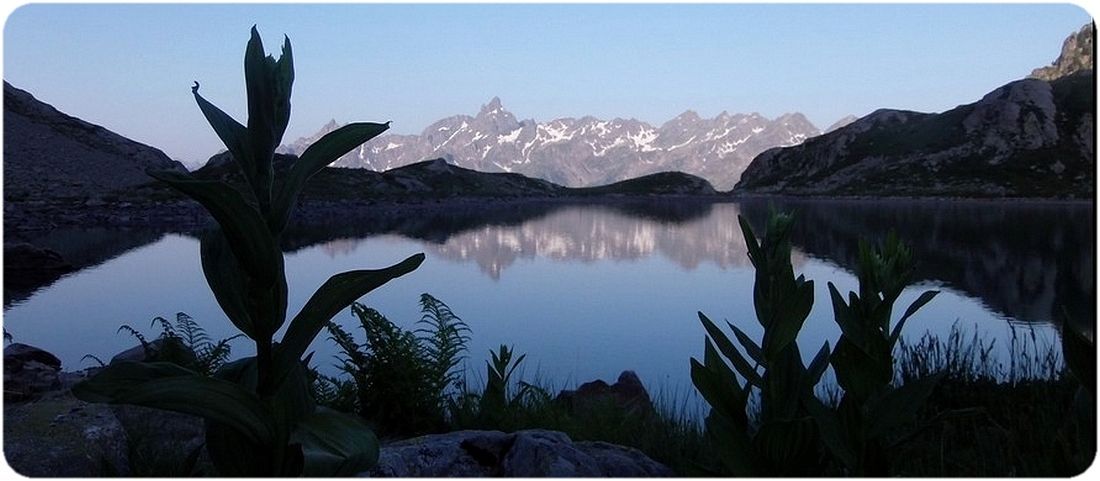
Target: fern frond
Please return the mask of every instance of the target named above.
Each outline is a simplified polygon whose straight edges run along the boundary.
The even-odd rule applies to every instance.
[[[459,317],[444,303],[429,294],[423,293],[420,300],[422,315],[415,332],[427,356],[431,377],[436,389],[443,392],[457,384],[460,374],[456,368],[465,359],[466,345],[470,338],[468,334],[471,330],[465,322]]]
[[[86,354],[81,358],[81,362],[83,362],[88,359],[94,360],[98,363],[100,367],[105,367],[107,364],[99,358],[97,356],[90,354]]]

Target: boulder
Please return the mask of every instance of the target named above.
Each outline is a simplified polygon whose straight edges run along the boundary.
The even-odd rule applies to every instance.
[[[620,374],[615,384],[609,385],[601,380],[597,380],[583,384],[577,390],[562,390],[557,397],[556,401],[563,404],[575,413],[579,413],[612,406],[616,409],[632,412],[641,415],[651,415],[655,412],[650,396],[638,377],[633,371],[626,370]]]
[[[24,401],[32,398],[44,392],[61,388],[60,372],[61,362],[57,357],[46,351],[29,345],[15,343],[6,347],[4,351],[4,400],[8,402]]]
[[[654,461],[636,449],[599,442],[573,442],[565,433],[543,430],[526,430],[507,434],[499,431],[460,431],[443,434],[423,436],[390,444],[381,448],[378,466],[360,476],[376,477],[662,477],[675,475],[670,469]]]
[[[18,343],[13,343],[4,348],[4,367],[17,366],[29,361],[35,361],[44,365],[51,367],[56,370],[60,370],[61,366],[61,361],[54,355],[42,349],[24,344]]]
[[[185,366],[196,363],[195,353],[177,338],[159,337],[147,344],[140,344],[117,354],[110,360],[109,364],[115,364],[122,361],[150,362],[155,361],[170,361]]]

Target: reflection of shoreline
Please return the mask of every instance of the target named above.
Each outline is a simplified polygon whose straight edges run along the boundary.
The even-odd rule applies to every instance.
[[[129,252],[162,239],[167,232],[162,230],[115,229],[100,228],[71,228],[46,231],[36,236],[26,233],[13,234],[5,239],[5,243],[25,242],[39,248],[49,249],[59,254],[65,263],[73,269],[59,276],[42,275],[32,280],[14,275],[5,275],[4,302],[4,311],[31,297],[36,292],[49,286],[66,277],[107,262]]]
[[[766,203],[795,211],[797,218],[792,235],[792,242],[809,255],[830,260],[852,272],[858,260],[858,238],[881,238],[892,229],[913,247],[917,280],[933,280],[980,299],[984,305],[1008,318],[1051,322],[1064,305],[1072,319],[1091,327],[1095,314],[1095,237],[1092,205],[1076,203],[1038,202],[1020,204],[985,202],[870,202],[787,199],[768,199]],[[766,217],[768,208],[765,202],[747,201],[740,204],[747,217],[759,224]]]

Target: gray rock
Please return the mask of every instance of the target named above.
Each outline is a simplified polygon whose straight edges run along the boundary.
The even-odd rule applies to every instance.
[[[563,433],[553,431],[532,430],[517,432],[513,446],[504,459],[503,470],[507,477],[596,477],[606,475],[597,460],[574,445],[569,437]]]
[[[574,443],[565,433],[543,430],[526,430],[513,433],[494,431],[463,431],[425,436],[397,442],[382,447],[378,466],[360,476],[379,477],[599,477],[674,476],[671,470],[634,449],[601,442],[588,442]]]
[[[665,466],[654,461],[640,451],[636,449],[599,441],[593,442],[582,441],[575,444],[578,448],[596,460],[597,464],[601,467],[605,476],[616,477],[667,477],[674,476],[673,472]]]
[[[25,401],[33,398],[41,393],[56,389],[62,385],[59,375],[61,361],[51,354],[36,347],[18,343],[14,343],[6,347],[4,351],[4,400],[8,402]]]
[[[142,362],[164,360],[170,360],[185,365],[196,360],[195,354],[177,339],[169,340],[161,336],[145,345],[140,344],[117,354],[109,361],[110,365],[123,361],[131,361]]]
[[[32,477],[83,477],[117,475],[127,475],[129,464],[126,437],[121,425],[108,406],[85,403],[74,398],[67,390],[49,392],[33,402],[21,403],[4,403],[4,454],[7,462],[17,473]]]
[[[649,415],[654,413],[654,408],[650,396],[638,377],[633,371],[626,370],[621,373],[615,384],[609,385],[601,380],[597,380],[583,384],[576,390],[562,390],[555,401],[564,404],[574,412],[580,412],[612,406],[617,409],[633,412],[640,415]]]
[[[22,364],[29,361],[35,361],[56,370],[61,369],[61,361],[54,355],[46,351],[36,347],[20,343],[13,343],[4,348],[4,363],[5,369],[12,367],[17,368]]]
[[[1082,27],[1075,33],[1065,39],[1060,54],[1056,60],[1049,66],[1033,70],[1030,77],[1043,80],[1050,81],[1069,75],[1081,70],[1092,69],[1094,64],[1093,54],[1094,50],[1094,34],[1095,24],[1090,22]]]

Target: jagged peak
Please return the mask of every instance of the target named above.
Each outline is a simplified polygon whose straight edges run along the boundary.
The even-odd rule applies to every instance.
[[[692,122],[702,120],[698,113],[693,110],[689,109],[682,113],[677,116],[674,120],[690,121]]]
[[[491,114],[500,111],[504,111],[502,103],[499,97],[494,96],[489,102],[481,107],[479,114],[479,116],[484,115]]]

